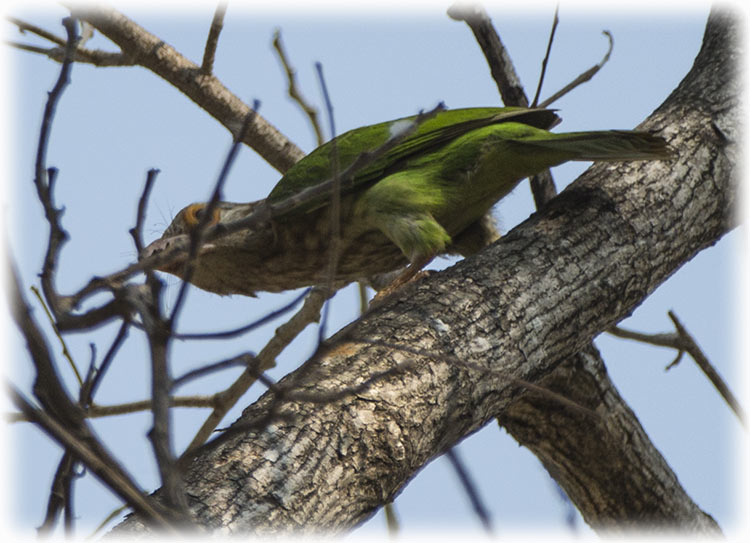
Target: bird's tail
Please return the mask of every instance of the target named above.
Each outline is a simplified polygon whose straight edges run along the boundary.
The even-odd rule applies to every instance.
[[[573,156],[568,160],[591,161],[647,160],[664,159],[669,158],[672,154],[666,142],[663,138],[644,132],[620,130],[607,130],[609,131],[577,132],[556,134],[551,138],[547,138],[523,142],[540,146],[546,149],[565,152]]]

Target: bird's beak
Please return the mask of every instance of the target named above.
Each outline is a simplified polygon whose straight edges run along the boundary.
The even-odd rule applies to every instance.
[[[139,261],[141,261],[169,251],[173,253],[168,260],[154,267],[155,269],[170,273],[174,273],[183,267],[187,258],[187,254],[189,246],[189,236],[183,234],[164,238],[160,238],[154,241],[145,248],[139,256]],[[204,243],[199,250],[199,255],[211,251],[216,247],[211,243]]]

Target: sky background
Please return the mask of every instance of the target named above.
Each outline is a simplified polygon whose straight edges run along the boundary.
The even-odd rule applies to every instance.
[[[213,70],[229,89],[248,102],[258,98],[262,115],[307,152],[315,147],[315,138],[304,115],[286,95],[286,80],[270,42],[278,27],[304,95],[318,107],[322,102],[313,63],[322,62],[339,132],[411,114],[444,101],[449,108],[501,105],[484,59],[468,27],[445,16],[449,3],[434,2],[406,11],[395,6],[348,11],[330,6],[313,11],[282,3],[262,11],[230,3]],[[207,198],[232,139],[225,128],[172,87],[144,68],[98,68],[76,64],[54,121],[48,163],[60,169],[55,199],[71,238],[63,250],[56,284],[63,294],[77,290],[92,276],[116,271],[136,259],[129,231],[148,168],[161,169],[150,199],[144,230],[148,242],[159,236],[176,212],[187,204]],[[548,96],[601,59],[607,47],[605,28],[615,36],[611,60],[594,79],[554,104],[564,121],[556,131],[635,127],[663,101],[688,71],[699,49],[708,11],[707,3],[653,11],[644,6],[598,10],[564,1],[542,96]],[[738,461],[748,454],[740,424],[690,358],[666,373],[675,352],[602,335],[595,339],[614,382],[691,497],[729,533],[739,528],[741,504],[736,497],[746,473]],[[666,311],[673,309],[735,392],[744,398],[742,382],[746,377],[736,341],[740,254],[746,254],[747,232],[734,231],[690,261],[643,303],[621,326],[649,333],[672,331]],[[24,288],[37,285],[48,229],[32,183],[36,143],[45,99],[59,73],[59,65],[41,56],[4,47],[6,153],[3,221]],[[535,457],[492,423],[457,446],[500,535],[532,529],[568,533],[566,519],[570,508]],[[394,504],[405,534],[481,530],[448,460],[439,457],[424,468],[406,487]],[[39,526],[61,450],[27,423],[6,427],[9,507],[17,531]],[[524,3],[524,10],[490,2],[488,10],[530,96],[534,93],[555,4]],[[244,324],[284,304],[298,293],[262,294],[256,299],[218,296],[192,288],[178,324],[181,331],[223,330]],[[199,64],[215,4],[199,3],[178,12],[125,2],[116,7]],[[155,489],[159,481],[146,436],[151,417],[145,413],[92,422],[99,434],[146,490]],[[99,403],[112,404],[148,398],[150,388],[144,337],[133,330],[99,391]],[[281,320],[235,341],[174,342],[171,363],[175,375],[248,349],[258,351]],[[266,197],[280,175],[248,148],[242,149],[225,189],[226,200],[242,202]],[[88,474],[76,483],[76,509],[81,534],[86,535],[120,503]],[[16,330],[6,329],[6,372],[13,383],[29,393],[33,377],[30,361]],[[91,341],[97,343],[99,361],[118,330],[116,325],[65,338],[80,369],[88,367]],[[534,212],[527,182],[495,208],[504,233]],[[310,355],[316,332],[311,326],[279,359],[270,375],[278,380]],[[62,35],[60,5],[38,4],[32,9],[16,4],[6,11]],[[350,286],[335,297],[329,330],[333,332],[357,316],[357,290]],[[184,448],[208,411],[175,409],[175,448]],[[236,369],[190,384],[180,394],[210,393],[228,385],[237,375]],[[575,163],[553,170],[559,191],[588,165]],[[355,533],[373,536],[386,534],[383,514],[379,512]],[[263,389],[254,387],[224,420],[228,425]],[[40,44],[4,22],[4,38]],[[86,46],[114,51],[116,47],[98,34]],[[177,293],[178,280],[166,275],[168,305]],[[75,380],[60,358],[60,373],[75,392]],[[591,534],[576,512],[575,531]],[[42,310],[34,301],[36,319],[48,330]],[[60,353],[56,339],[48,336],[53,352]],[[451,265],[443,258],[434,267]]]

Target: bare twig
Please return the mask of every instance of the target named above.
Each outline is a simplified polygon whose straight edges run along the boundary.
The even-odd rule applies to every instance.
[[[333,177],[333,183],[330,196],[330,224],[328,268],[326,274],[327,278],[326,285],[327,292],[333,293],[334,287],[334,280],[340,256],[341,225],[340,221],[341,205],[341,188],[340,167],[333,107],[326,84],[321,63],[317,61],[315,65],[328,116],[331,139],[331,161]],[[325,339],[330,306],[330,301],[324,307],[320,324],[318,328],[318,347]]]
[[[65,57],[56,83],[48,96],[44,111],[37,148],[34,182],[48,222],[50,226],[50,234],[41,277],[42,288],[52,313],[56,318],[66,310],[62,308],[54,284],[54,276],[61,246],[66,240],[68,236],[60,224],[61,211],[53,206],[53,191],[57,170],[47,169],[46,162],[47,152],[53,120],[58,103],[65,88],[69,84],[73,53],[78,39],[75,21],[71,18],[64,18],[63,23],[68,35],[65,51]]]
[[[368,302],[367,285],[361,281],[357,283],[358,290],[359,310],[360,315],[364,314],[367,311],[369,303]]]
[[[78,381],[79,385],[83,385],[83,380],[75,362],[72,357],[66,343],[55,322],[55,320],[41,294],[35,286],[31,286],[30,289],[37,299],[42,307],[62,347],[62,355],[66,358]]]
[[[393,502],[389,502],[384,505],[384,510],[386,521],[388,533],[390,537],[396,536],[399,532],[400,528],[398,519],[395,508]]]
[[[241,366],[248,368],[257,361],[255,357],[252,353],[244,353],[235,357],[203,366],[188,372],[179,377],[174,379],[173,384],[173,389],[183,385],[191,380],[196,379],[215,372],[230,368]]]
[[[94,530],[86,539],[90,541],[95,539],[95,536],[111,521],[116,518],[128,508],[126,506],[122,506],[113,510]]]
[[[21,33],[30,32],[62,47],[66,46],[66,40],[38,26],[18,18],[11,16],[6,16],[6,19],[13,24],[16,25]]]
[[[287,77],[288,85],[288,94],[299,106],[307,116],[315,133],[318,146],[324,144],[324,139],[318,118],[318,112],[302,95],[297,85],[296,71],[292,66],[287,57],[281,37],[281,31],[278,29],[274,32],[272,44],[278,55]]]
[[[38,529],[39,536],[46,536],[52,533],[54,529],[61,511],[66,509],[71,505],[64,487],[69,486],[64,482],[72,478],[75,467],[75,458],[67,449],[61,460],[55,473],[51,487],[44,521]]]
[[[90,64],[99,67],[126,67],[135,65],[134,61],[121,53],[110,52],[98,50],[93,50],[79,47],[74,51],[73,60],[77,63]],[[63,48],[57,46],[49,48],[37,46],[9,40],[5,40],[6,44],[17,49],[42,55],[57,62],[63,62],[65,57],[65,53]]]
[[[33,318],[29,308],[22,296],[14,266],[11,261],[10,269],[9,294],[13,318],[27,341],[27,346],[36,370],[34,393],[46,411],[35,409],[13,388],[12,393],[14,401],[25,417],[38,425],[72,454],[83,462],[116,493],[134,507],[160,524],[163,516],[150,505],[145,503],[145,499],[130,478],[113,458],[105,451],[103,447],[91,434],[83,420],[83,411],[71,401],[60,381],[52,358],[44,338]]]
[[[221,198],[224,185],[244,139],[255,119],[259,105],[259,101],[255,100],[252,108],[247,115],[228,152],[210,197],[204,208],[197,225],[189,232],[190,245],[182,276],[183,280],[176,298],[168,324],[170,332],[174,329],[174,324],[184,302],[196,264],[197,257],[200,246],[205,240],[205,234],[211,222],[215,210]]]
[[[85,5],[72,2],[64,2],[73,15],[92,24],[98,31],[118,45],[125,54],[175,87],[221,123],[234,135],[239,129],[249,112],[248,106],[228,89],[213,75],[202,73],[199,66],[185,57],[159,37],[152,34],[121,13],[109,6],[91,3]],[[286,171],[305,154],[262,117],[258,115],[243,141],[280,172]],[[158,49],[159,55],[152,54]]]
[[[44,408],[63,424],[75,427],[79,425],[83,419],[81,410],[71,400],[58,375],[56,365],[44,337],[32,315],[31,310],[22,295],[15,267],[9,255],[10,267],[8,286],[12,317],[25,339],[35,370],[35,379],[33,387],[33,392]]]
[[[288,312],[307,296],[311,289],[308,288],[287,304],[278,309],[268,313],[261,318],[241,327],[227,331],[200,333],[173,333],[171,338],[181,340],[225,339],[241,335],[253,330]]]
[[[556,29],[559,23],[559,19],[558,15],[559,11],[559,4],[556,5],[553,22],[544,58],[542,62],[542,67],[537,87],[531,107],[537,107],[538,101],[545,76]]]
[[[469,474],[458,454],[456,447],[451,447],[445,454],[458,476],[462,486],[468,497],[477,516],[488,534],[493,534],[492,525],[488,511],[479,495],[478,489]]]
[[[612,35],[609,31],[605,30],[602,33],[609,39],[609,46],[607,51],[601,61],[584,72],[571,82],[538,105],[541,107],[547,107],[563,96],[582,84],[590,80],[609,60],[613,47],[613,39]]]
[[[223,23],[227,8],[227,1],[220,1],[217,5],[206,42],[203,59],[201,67],[201,72],[205,74],[212,74],[216,50],[218,43],[219,36],[223,28]]]
[[[678,363],[683,352],[688,353],[711,382],[725,401],[735,414],[742,425],[746,427],[746,419],[744,410],[735,396],[694,339],[678,319],[672,310],[667,313],[677,330],[673,333],[647,334],[629,330],[616,326],[606,331],[617,337],[634,340],[653,345],[672,348],[678,350],[678,357],[665,369],[669,369]]]
[[[88,407],[82,415],[86,418],[100,418],[112,416],[116,416],[151,410],[152,402],[151,400],[138,401],[112,405],[96,405]],[[215,395],[207,396],[196,395],[198,396],[170,397],[170,407],[199,408],[212,408],[216,406]],[[8,423],[32,422],[21,413],[13,412],[5,415],[4,420]]]
[[[148,434],[160,474],[164,501],[167,507],[174,515],[178,523],[188,522],[189,518],[187,499],[184,490],[184,484],[176,467],[172,446],[171,418],[169,412],[172,383],[169,368],[168,345],[170,338],[169,320],[163,317],[160,310],[161,282],[153,275],[146,278],[146,285],[125,285],[124,295],[128,301],[140,314],[148,340],[151,364],[151,388],[153,424]]]
[[[674,333],[649,334],[633,331],[618,326],[614,326],[607,330],[607,332],[617,337],[638,341],[656,346],[669,347],[682,351],[683,349],[680,344],[680,339],[678,335]]]
[[[160,170],[151,168],[147,173],[147,176],[143,191],[137,205],[136,222],[135,226],[129,231],[134,241],[138,256],[142,253],[143,249],[142,230],[145,218],[146,209],[149,196],[158,174]]]
[[[54,47],[44,47],[13,41],[4,42],[14,48],[43,55],[57,62],[63,62],[71,56],[66,56],[66,40],[50,32],[30,23],[11,16],[6,16],[8,20],[17,26],[22,33],[28,31],[54,44]],[[92,50],[82,47],[82,43],[77,43],[72,58],[75,62],[92,64],[100,67],[109,66],[134,66],[133,60],[121,53],[116,53],[98,50]],[[90,37],[87,32],[83,42]],[[88,23],[81,23],[88,27]]]
[[[507,105],[512,105],[528,107],[529,102],[509,55],[493,26],[488,14],[484,8],[478,4],[468,5],[457,3],[448,8],[448,16],[458,21],[464,21],[469,26],[485,56],[503,101]]]
[[[73,496],[74,490],[74,482],[76,478],[82,476],[76,472],[77,462],[73,461],[70,466],[70,470],[63,475],[61,479],[61,487],[64,498],[65,506],[63,511],[64,515],[64,530],[67,538],[71,538],[74,532],[74,521],[75,517]]]
[[[60,331],[72,328],[94,326],[116,315],[123,315],[128,309],[118,300],[113,300],[103,306],[93,309],[82,315],[74,315],[70,313],[76,303],[68,297],[60,297],[53,283],[62,244],[67,240],[68,234],[62,227],[60,222],[61,210],[56,208],[53,201],[54,186],[57,174],[57,169],[46,167],[46,158],[52,123],[57,105],[65,88],[69,82],[73,53],[78,39],[74,20],[66,17],[63,21],[68,37],[65,52],[65,57],[56,83],[50,92],[45,106],[36,155],[34,183],[47,220],[50,226],[50,232],[41,275],[42,289],[50,309],[57,322],[57,326]]]
[[[89,408],[93,402],[93,399],[103,378],[110,366],[116,353],[128,335],[129,323],[124,321],[110,347],[104,357],[98,369],[95,369],[91,381],[86,397],[82,402],[82,407]]]
[[[105,405],[98,405],[88,408],[84,415],[88,418],[97,418],[134,413],[152,409],[152,400],[143,400],[139,401],[107,406]],[[187,396],[183,397],[170,397],[169,402],[170,407],[208,408],[214,406],[215,402],[212,396]]]
[[[56,441],[74,452],[93,474],[122,499],[152,522],[162,529],[170,529],[170,523],[159,505],[145,495],[125,473],[112,458],[103,457],[93,451],[80,439],[70,431],[67,426],[61,424],[44,411],[34,408],[22,394],[10,384],[10,396],[15,405],[28,419],[35,423],[46,433]]]
[[[491,74],[497,85],[503,102],[507,106],[529,107],[529,102],[509,54],[505,48],[488,15],[481,5],[468,5],[454,4],[448,11],[448,15],[456,20],[465,21],[473,32],[491,70]],[[537,209],[541,208],[544,204],[556,195],[557,191],[551,173],[547,171],[530,177],[530,185]]]

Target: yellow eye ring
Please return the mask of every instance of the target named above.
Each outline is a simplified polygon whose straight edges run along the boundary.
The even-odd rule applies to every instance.
[[[184,221],[188,229],[194,229],[202,218],[203,211],[206,206],[204,203],[196,203],[188,206],[184,211]],[[212,218],[209,225],[213,225],[218,223],[220,218],[220,213],[219,209],[215,208],[212,214]]]

